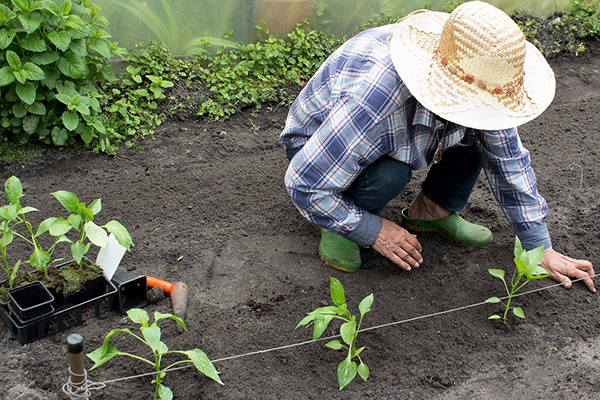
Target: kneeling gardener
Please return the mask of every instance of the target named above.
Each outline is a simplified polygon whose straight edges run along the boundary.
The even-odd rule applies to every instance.
[[[290,162],[284,181],[292,200],[303,216],[321,228],[320,256],[328,266],[345,271],[354,271],[361,267],[359,247],[370,247],[407,271],[422,264],[421,246],[416,237],[400,226],[379,216],[386,205],[401,193],[411,178],[412,171],[430,167],[420,193],[402,213],[402,225],[416,231],[434,231],[461,245],[481,248],[493,239],[488,228],[467,222],[457,213],[464,209],[482,168],[495,196],[526,250],[545,245],[543,266],[554,279],[570,288],[571,278],[583,278],[590,291],[595,292],[592,265],[589,261],[572,259],[553,250],[545,219],[548,213],[547,204],[538,191],[529,153],[522,145],[516,127],[534,119],[548,107],[554,97],[555,81],[553,71],[539,51],[527,41],[518,26],[502,11],[486,3],[474,1],[462,4],[450,14],[430,11],[413,13],[395,24],[367,30],[350,39],[327,59],[293,103],[281,138]]]

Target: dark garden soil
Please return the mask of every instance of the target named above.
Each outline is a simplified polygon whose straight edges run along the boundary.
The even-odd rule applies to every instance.
[[[161,125],[155,140],[147,140],[115,157],[51,152],[35,161],[2,165],[2,182],[14,173],[23,181],[27,203],[49,213],[60,213],[58,204],[48,193],[61,189],[75,192],[85,203],[101,196],[103,208],[98,220],[118,219],[130,230],[136,247],[125,257],[120,269],[186,283],[190,289],[187,333],[179,334],[171,321],[163,321],[163,339],[171,349],[185,350],[200,347],[214,360],[310,340],[311,330],[293,328],[306,312],[329,303],[328,276],[340,278],[353,311],[364,296],[374,292],[375,300],[363,326],[369,327],[413,318],[478,303],[503,291],[500,281],[487,274],[488,267],[512,270],[513,234],[482,175],[463,216],[492,229],[495,238],[491,245],[479,251],[458,247],[432,234],[419,234],[425,261],[419,269],[406,273],[370,250],[363,251],[364,268],[350,275],[326,268],[318,258],[318,230],[301,217],[287,196],[282,182],[287,163],[278,139],[288,110],[282,106],[265,109],[255,119],[246,111],[223,123],[202,122],[189,118],[174,118]],[[218,385],[188,368],[168,374],[164,383],[172,388],[177,399],[592,399],[600,399],[600,294],[591,295],[580,281],[570,290],[556,287],[517,298],[527,317],[509,327],[486,318],[498,309],[489,304],[360,333],[359,343],[368,347],[362,355],[372,371],[367,384],[358,379],[341,392],[337,388],[336,368],[343,354],[324,347],[321,342],[216,362],[225,386]],[[555,248],[571,256],[592,260],[600,271],[598,224],[600,218],[599,117],[600,103],[600,47],[592,44],[588,53],[577,58],[552,59],[558,83],[556,100],[541,117],[521,128],[522,141],[531,152],[541,191],[552,211],[548,221]],[[61,388],[67,379],[66,336],[77,331],[86,338],[86,352],[96,348],[110,329],[136,327],[114,311],[75,328],[21,347],[5,328],[0,328],[0,399],[63,399]],[[93,399],[151,399],[154,393],[150,377],[116,381],[93,393]],[[90,372],[90,379],[99,382],[150,372],[150,367],[135,360],[115,359],[102,368]],[[399,222],[400,212],[418,191],[419,173],[404,195],[391,203],[383,216]],[[145,308],[149,311],[172,312],[169,298]],[[145,352],[132,341],[113,338],[118,348]],[[553,285],[553,280],[531,282],[530,289]]]

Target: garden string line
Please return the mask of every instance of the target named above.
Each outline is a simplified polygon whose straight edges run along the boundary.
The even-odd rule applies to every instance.
[[[445,310],[392,322],[360,329],[358,332],[365,332],[419,320],[463,310],[480,306],[488,303],[484,301],[477,303]],[[229,356],[211,360],[212,363],[216,363],[229,360],[260,354],[297,347],[340,337],[340,334],[324,337],[315,340],[311,340],[259,350],[236,355]],[[193,365],[186,365],[162,371],[155,371],[132,376],[117,378],[99,383],[97,382],[89,382],[88,389],[101,389],[107,384],[125,380],[154,375],[163,372],[169,372],[193,367]],[[514,294],[513,298],[557,287],[563,285],[561,282],[556,284],[534,289],[520,293]],[[573,283],[586,279],[587,277],[570,280]],[[508,299],[509,296],[500,297],[501,300]],[[68,394],[65,388],[68,384],[64,384],[63,391]],[[86,398],[88,397],[72,397],[72,399]],[[593,278],[597,274],[588,277]]]

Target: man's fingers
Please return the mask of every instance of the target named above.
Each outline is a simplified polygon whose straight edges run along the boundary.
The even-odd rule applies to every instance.
[[[553,276],[554,279],[563,285],[564,288],[569,289],[571,288],[572,284],[571,280],[566,276],[565,275],[557,274]]]
[[[573,273],[573,277],[579,279],[583,279],[583,281],[587,287],[591,292],[595,293],[596,291],[593,279],[590,277],[594,275],[593,267],[592,269],[590,263],[591,272],[591,274],[587,268],[584,270],[579,269],[575,269]],[[586,267],[581,267],[584,268]]]
[[[416,236],[416,235],[409,234],[407,238],[407,242],[416,249],[419,253],[422,251],[422,247]]]
[[[405,261],[395,253],[394,254],[393,252],[388,255],[383,254],[393,262],[401,268],[406,271],[410,271],[412,268],[410,264]]]

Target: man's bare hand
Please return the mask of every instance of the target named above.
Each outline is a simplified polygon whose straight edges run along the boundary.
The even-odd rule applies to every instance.
[[[569,277],[577,279],[583,278],[583,281],[591,292],[595,293],[596,291],[592,277],[595,275],[594,269],[591,263],[586,260],[576,260],[561,254],[552,249],[545,251],[543,261],[541,265],[544,268],[551,274],[551,278],[563,284],[564,287],[568,289],[573,285]]]
[[[413,268],[417,267],[422,263],[423,259],[421,255],[422,248],[416,237],[403,228],[391,221],[382,218],[382,226],[372,248],[389,259],[403,269],[409,271]]]

